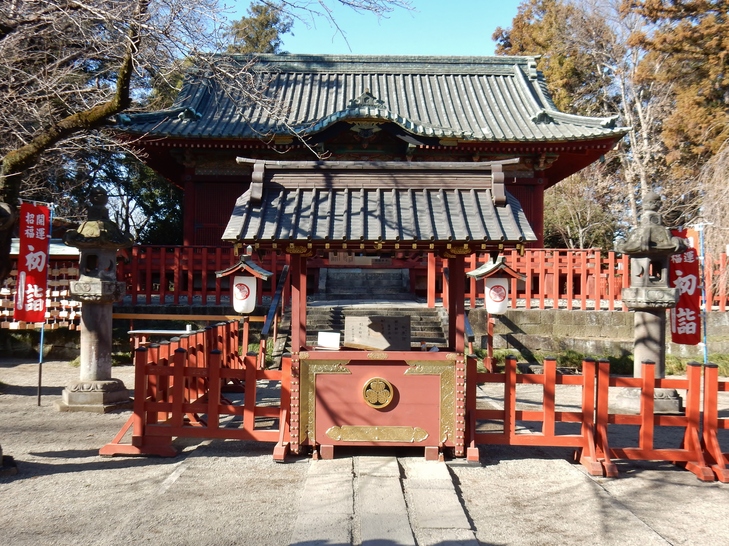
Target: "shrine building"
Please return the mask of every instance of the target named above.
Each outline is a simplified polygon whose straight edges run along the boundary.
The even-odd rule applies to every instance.
[[[132,138],[147,153],[147,164],[184,192],[184,245],[226,245],[220,237],[239,243],[241,218],[230,218],[236,201],[248,191],[253,201],[263,198],[262,188],[273,183],[287,188],[285,210],[287,216],[314,204],[317,215],[334,215],[332,225],[296,226],[328,241],[330,251],[353,250],[352,241],[359,243],[370,236],[352,227],[369,213],[368,205],[402,215],[405,210],[434,215],[421,235],[426,239],[441,236],[430,232],[478,211],[467,206],[474,201],[470,191],[491,190],[491,169],[484,164],[498,162],[494,200],[512,204],[512,213],[526,221],[514,244],[542,246],[545,190],[606,154],[626,132],[614,117],[596,118],[559,113],[549,96],[543,76],[536,68],[536,57],[463,57],[288,55],[229,56],[219,58],[249,71],[261,97],[246,96],[202,70],[191,71],[172,109],[150,113],[119,115],[117,128],[124,138]],[[427,188],[440,191],[457,190],[443,210],[419,209],[410,190]],[[471,227],[463,225],[464,233],[442,235],[453,242],[458,237],[480,242],[472,251],[493,251],[495,246],[483,242],[494,237],[502,244],[515,234],[467,232]],[[346,198],[336,200],[337,209],[324,208],[335,196],[320,193],[332,182],[348,188]],[[380,188],[376,202],[360,202],[357,189]],[[369,226],[373,245],[388,238],[385,227]],[[286,239],[285,226],[268,224],[266,237]],[[386,192],[404,190],[395,201],[387,202]]]

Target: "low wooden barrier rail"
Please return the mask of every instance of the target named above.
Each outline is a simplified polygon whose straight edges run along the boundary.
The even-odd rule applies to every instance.
[[[729,453],[723,452],[718,440],[718,430],[729,430],[729,417],[719,418],[718,413],[718,396],[720,392],[729,393],[729,381],[718,381],[718,367],[714,364],[709,364],[704,367],[704,393],[703,418],[702,445],[705,451],[705,456],[718,480],[724,483],[729,483]]]
[[[615,477],[619,473],[612,459],[668,461],[679,463],[697,476],[701,481],[714,481],[714,474],[707,462],[701,441],[701,364],[693,363],[688,366],[686,378],[673,378],[655,379],[655,363],[643,361],[640,378],[609,376],[609,362],[601,361],[598,368],[596,431],[597,453],[605,469],[606,476]],[[616,413],[609,413],[608,403],[610,387],[635,388],[640,389],[640,414],[636,415]],[[686,390],[685,413],[680,415],[666,415],[654,414],[655,388]],[[668,448],[657,448],[654,443],[656,427],[683,427],[683,438],[680,446]],[[638,446],[616,447],[616,435],[610,433],[621,425],[638,426]]]
[[[133,414],[114,439],[100,450],[100,455],[147,455],[174,456],[177,452],[172,443],[174,437],[252,440],[285,444],[286,414],[281,404],[260,405],[257,400],[258,380],[282,381],[282,370],[257,369],[257,354],[240,355],[240,333],[237,321],[217,325],[172,341],[140,348],[135,353],[135,396]],[[245,393],[242,401],[235,401],[225,397],[229,392],[241,392]],[[259,424],[261,419],[279,422],[280,430]],[[288,403],[288,392],[279,392],[275,398],[281,397],[285,408]],[[131,428],[131,443],[121,443]]]
[[[595,387],[596,363],[591,360],[583,361],[583,375],[557,375],[556,359],[544,359],[544,374],[517,374],[517,360],[513,357],[507,357],[504,373],[482,373],[477,371],[475,360],[469,358],[467,372],[467,407],[470,445],[467,451],[467,460],[478,461],[479,456],[477,444],[491,444],[533,446],[551,446],[572,447],[576,449],[580,461],[592,475],[602,475],[603,469],[596,457],[594,437]],[[477,384],[495,383],[504,385],[503,395],[504,409],[481,409],[476,407],[476,392]],[[536,411],[516,410],[517,385],[538,384],[543,386],[542,409]],[[556,385],[574,385],[582,388],[580,412],[556,411]],[[517,433],[517,421],[541,422],[541,432],[528,434]],[[582,423],[578,434],[557,434],[555,425],[560,422]],[[489,432],[478,432],[479,421],[498,421],[502,423],[501,431]]]

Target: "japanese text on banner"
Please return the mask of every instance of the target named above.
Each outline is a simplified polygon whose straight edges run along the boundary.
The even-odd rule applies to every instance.
[[[14,319],[18,321],[32,322],[36,323],[45,321],[49,237],[50,237],[50,212],[47,206],[22,203],[20,210],[20,245],[18,259],[18,272],[14,311]]]
[[[686,252],[671,256],[671,263],[669,279],[671,286],[677,288],[679,292],[679,299],[675,308],[671,309],[671,325],[672,341],[678,344],[695,345],[701,342],[701,291],[698,252],[693,248],[689,248]]]

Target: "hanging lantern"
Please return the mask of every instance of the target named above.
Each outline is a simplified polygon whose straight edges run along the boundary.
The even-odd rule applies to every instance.
[[[234,309],[237,313],[246,314],[250,313],[254,310],[257,298],[256,296],[257,282],[257,278],[250,276],[235,276],[233,280],[233,301]]]
[[[490,261],[482,265],[473,271],[467,272],[467,276],[476,279],[484,279],[485,305],[488,315],[501,315],[506,313],[509,303],[509,287],[512,279],[516,279],[519,281],[525,281],[525,276],[519,273],[505,263],[503,255],[495,258],[492,256]]]
[[[485,279],[485,305],[488,313],[494,315],[501,315],[505,313],[508,307],[509,279],[501,277],[491,277]]]

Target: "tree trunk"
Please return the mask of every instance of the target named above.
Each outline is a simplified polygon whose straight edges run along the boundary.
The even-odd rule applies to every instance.
[[[112,116],[125,110],[130,104],[130,88],[134,57],[138,49],[141,23],[146,18],[148,9],[148,0],[139,0],[137,4],[136,20],[129,30],[129,45],[119,68],[114,96],[108,101],[83,111],[69,115],[56,124],[44,130],[28,143],[8,153],[2,160],[2,167],[0,171],[0,206],[13,212],[16,217],[23,172],[37,162],[41,154],[59,142],[77,133],[98,128]],[[4,221],[0,216],[0,284],[6,279],[11,269],[10,248],[15,220]]]

